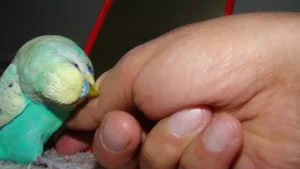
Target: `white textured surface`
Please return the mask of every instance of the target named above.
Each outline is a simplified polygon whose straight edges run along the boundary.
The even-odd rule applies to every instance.
[[[60,164],[69,164],[73,163],[76,166],[81,169],[105,169],[98,165],[97,164],[94,158],[93,154],[87,152],[83,153],[78,153],[74,155],[68,156],[60,156],[56,151],[52,149],[45,152],[44,156],[49,158]],[[33,164],[29,165],[17,165],[10,162],[0,161],[0,169],[47,169],[47,167],[41,166],[37,166]]]

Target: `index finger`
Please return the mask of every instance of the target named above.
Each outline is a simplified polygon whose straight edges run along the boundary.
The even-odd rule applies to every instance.
[[[90,100],[84,105],[77,110],[73,116],[69,119],[67,123],[67,127],[71,129],[82,130],[95,130],[100,124],[104,116],[108,112],[118,110],[129,112],[133,113],[133,109],[134,105],[132,101],[132,84],[133,80],[141,67],[146,61],[148,56],[143,49],[144,49],[144,45],[142,45],[129,52],[117,63],[115,67],[104,73],[98,78],[96,82],[96,86],[100,92],[100,95],[92,100]],[[140,53],[140,57],[135,56]]]

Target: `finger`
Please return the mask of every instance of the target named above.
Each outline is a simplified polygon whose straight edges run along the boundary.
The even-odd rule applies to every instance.
[[[82,104],[79,108],[78,106],[77,110],[68,120],[66,124],[67,127],[73,129],[78,130],[76,129],[83,130],[92,130],[97,128],[99,124],[99,122],[95,116],[94,117],[95,112],[94,114],[95,109],[92,109],[96,106],[97,102],[97,98],[95,98],[91,100],[88,100],[87,104]],[[101,87],[101,83],[107,75],[108,73],[109,75],[109,71],[103,73],[97,80],[95,84],[96,88],[99,90],[101,95],[102,95]]]
[[[92,145],[93,137],[94,133],[92,132],[84,132],[74,131],[70,131],[66,133],[64,133],[56,143],[56,150],[60,153],[66,155],[74,154],[78,152],[86,150],[86,149]]]
[[[133,169],[137,168],[136,151],[141,141],[141,129],[138,123],[133,116],[125,112],[119,111],[109,112],[105,117],[104,120],[99,129],[96,131],[93,144],[93,151],[95,156],[97,160],[104,168],[111,169]]]
[[[285,29],[271,29],[274,27],[283,28],[271,14],[245,14],[219,18],[199,23],[188,25],[175,30],[147,43],[142,45],[125,55],[103,80],[100,86],[101,94],[95,101],[90,103],[86,110],[80,111],[77,116],[70,121],[70,126],[80,128],[96,128],[99,124],[106,112],[120,110],[132,113],[132,108],[136,106],[142,112],[151,120],[159,120],[179,110],[198,105],[208,105],[212,107],[232,108],[248,101],[266,86],[271,84],[266,84],[274,79],[271,75],[264,77],[267,71],[272,70],[272,64],[278,61],[275,59],[263,58],[259,57],[267,53],[274,58],[281,53],[271,48],[265,48],[265,44],[271,41],[278,42],[279,37]],[[270,34],[264,30],[272,30],[272,36],[265,37]],[[241,27],[249,29],[246,34]],[[264,25],[263,30],[256,25]],[[257,79],[264,79],[264,81],[257,82]],[[239,43],[242,41],[247,41],[247,43]],[[260,39],[260,43],[257,43],[257,39]],[[243,72],[243,76],[240,76],[240,72]],[[263,67],[254,65],[264,65]],[[87,120],[82,120],[85,116]]]
[[[180,169],[191,169],[189,168],[197,169],[202,169],[204,165],[206,169],[229,169],[235,158],[238,154],[240,149],[241,149],[243,137],[242,136],[242,131],[240,122],[232,116],[227,114],[222,114],[215,117],[205,130],[194,139],[184,152],[181,158],[180,163]]]
[[[150,120],[159,120],[179,110],[198,105],[208,105],[214,108],[232,109],[244,103],[248,102],[251,98],[265,87],[269,87],[273,85],[276,74],[270,74],[269,71],[273,69],[273,65],[279,63],[280,60],[274,59],[287,49],[275,48],[266,48],[265,45],[270,41],[279,42],[280,35],[286,31],[281,23],[276,21],[278,18],[271,14],[261,13],[259,14],[245,14],[219,18],[182,27],[138,47],[124,56],[102,81],[100,86],[101,94],[94,102],[86,106],[87,110],[82,110],[69,123],[71,127],[94,129],[100,124],[106,112],[117,110],[133,113],[132,107],[136,107],[147,116]],[[282,14],[282,16],[287,22],[292,16]],[[273,58],[271,59],[267,57],[261,58],[261,56],[267,54]],[[241,27],[246,28],[250,31],[245,32]],[[255,25],[264,25],[263,29]],[[239,43],[244,40],[248,43]],[[272,44],[279,47],[281,44]],[[257,39],[260,39],[260,43],[257,43]],[[240,72],[243,72],[243,76],[240,76]],[[279,29],[271,29],[275,27]],[[86,120],[82,120],[85,116]]]
[[[182,153],[189,144],[197,134],[203,130],[209,122],[211,118],[211,113],[208,109],[204,108],[196,108],[194,109],[188,109],[175,113],[168,117],[160,121],[151,131],[146,138],[145,142],[143,144],[140,157],[140,165],[141,169],[176,169]]]
[[[100,95],[96,98],[90,101],[76,112],[76,114],[68,121],[67,126],[73,129],[81,129],[89,130],[96,129],[102,120],[106,112],[117,110],[127,111],[131,113],[133,105],[132,99],[132,84],[133,80],[138,72],[149,56],[147,51],[143,50],[145,45],[141,45],[127,53],[117,64],[115,67],[101,75],[96,82],[97,87],[100,91]]]

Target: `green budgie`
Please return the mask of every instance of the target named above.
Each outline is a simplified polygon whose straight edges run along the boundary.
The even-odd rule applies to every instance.
[[[50,137],[63,123],[77,106],[89,97],[95,97],[99,94],[94,85],[95,83],[92,63],[79,46],[74,42],[68,38],[56,35],[45,35],[34,38],[23,45],[18,51],[14,59],[5,71],[0,79],[0,159],[10,161],[21,164],[29,164],[33,163],[46,165],[50,168],[62,168],[58,164],[54,164],[44,157],[42,157],[44,144]]]

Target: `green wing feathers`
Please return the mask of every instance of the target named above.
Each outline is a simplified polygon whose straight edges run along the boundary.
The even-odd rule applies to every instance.
[[[13,119],[21,113],[22,113],[26,106],[26,101],[21,89],[18,83],[17,67],[15,63],[13,62],[6,70],[0,79],[0,127],[1,127],[13,120]]]

